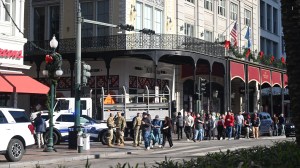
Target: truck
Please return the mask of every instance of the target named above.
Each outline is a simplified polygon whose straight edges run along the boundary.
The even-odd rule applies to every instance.
[[[122,112],[126,120],[127,128],[125,131],[125,137],[128,137],[128,133],[133,138],[133,131],[130,131],[132,127],[132,122],[133,118],[138,114],[136,113],[141,113],[145,112],[151,115],[152,120],[157,114],[162,121],[167,116],[171,117],[171,99],[170,90],[167,84],[160,92],[158,87],[155,87],[154,93],[150,93],[149,88],[146,86],[143,93],[135,94],[130,94],[126,92],[126,88],[127,87],[123,86],[122,93],[117,95],[105,94],[103,87],[101,91],[100,102],[100,111],[101,119],[106,120],[109,116],[111,112],[114,116],[118,112]]]

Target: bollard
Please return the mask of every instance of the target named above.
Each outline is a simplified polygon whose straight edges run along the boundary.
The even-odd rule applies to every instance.
[[[83,140],[82,131],[79,131],[77,135],[77,145],[78,153],[82,153],[83,147]]]

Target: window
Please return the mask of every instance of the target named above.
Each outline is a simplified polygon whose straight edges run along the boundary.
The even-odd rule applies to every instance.
[[[213,7],[212,0],[205,0],[204,3],[205,10],[206,9],[212,11],[213,10],[212,5]]]
[[[267,5],[267,30],[270,31],[271,31],[271,16],[272,18],[271,14],[272,16],[271,10],[271,6],[269,5]]]
[[[218,5],[218,14],[224,16],[225,18],[225,1],[223,0],[219,0]]]
[[[231,2],[230,7],[230,19],[233,20],[237,20],[238,6],[237,4]]]
[[[278,43],[273,41],[273,53],[272,53],[276,59],[277,57],[278,59],[279,54],[278,53]]]
[[[74,122],[75,121],[75,117],[72,115],[60,115],[57,119],[56,121],[59,122]]]
[[[136,4],[136,29],[141,30],[142,28],[142,11],[143,13],[142,8],[142,3],[138,2]]]
[[[204,33],[204,40],[206,41],[213,42],[213,36],[211,31],[205,30]]]
[[[4,0],[3,2],[7,10],[8,10],[9,14],[7,12],[6,11],[1,1],[0,5],[0,21],[3,21],[10,22],[11,18],[10,20],[9,13],[10,14],[12,17],[12,0]]]
[[[218,38],[217,42],[224,42],[225,40],[225,35],[221,34],[218,34]]]
[[[194,0],[186,0],[187,2],[194,3]]]
[[[31,122],[30,121],[30,120],[24,111],[9,111],[9,112],[16,122],[17,123]]]
[[[44,35],[45,37],[45,21],[46,23],[45,18],[46,20],[45,15],[45,8],[43,7],[37,7],[39,8],[34,8],[34,32],[33,30],[34,36],[34,40],[37,41],[43,41],[45,40]]]
[[[144,25],[143,27],[145,28],[152,29],[152,7],[147,5],[145,7],[145,11],[144,16],[145,14],[144,19]]]
[[[52,37],[54,34],[59,41],[59,20],[60,16],[59,11],[59,6],[51,6],[50,9],[50,33],[48,39],[52,39]]]
[[[86,100],[82,100],[80,101],[81,109],[82,110],[86,110],[87,108],[87,107],[86,103],[87,105]]]
[[[97,16],[97,21],[103,22],[105,23],[109,23],[109,1],[107,0],[101,0],[103,1],[98,1],[97,4],[97,14],[96,18]],[[103,26],[97,25],[97,36],[100,36],[109,35],[109,27],[105,26]]]
[[[60,98],[57,102],[56,106],[55,107],[55,111],[65,110],[69,110],[69,100],[61,99]]]
[[[278,10],[274,8],[273,9],[273,33],[277,35],[278,35]]]
[[[8,123],[7,122],[7,120],[3,113],[0,111],[0,124]]]
[[[162,33],[162,11],[157,9],[155,9],[154,14],[154,30],[156,34],[158,34]]]
[[[249,10],[245,9],[245,17],[244,24],[248,26],[251,26],[251,12]]]
[[[190,24],[186,23],[185,24],[184,31],[186,36],[190,36],[193,37],[194,35],[194,26]]]
[[[262,1],[260,1],[260,27],[263,29],[265,29],[265,3]]]
[[[82,17],[87,18],[85,19],[93,20],[93,3],[91,2],[83,2],[85,3],[81,3],[81,7]],[[82,31],[81,29],[82,35],[82,37],[89,37],[93,36],[93,26],[92,24],[84,23],[82,25]]]

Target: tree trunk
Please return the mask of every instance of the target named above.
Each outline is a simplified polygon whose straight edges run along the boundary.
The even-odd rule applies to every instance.
[[[291,106],[292,121],[295,125],[296,129],[296,141],[299,147],[300,145],[300,76],[299,78],[300,72],[300,51],[299,47],[300,41],[300,0],[281,0],[282,20],[284,36],[286,53],[287,57],[287,62],[286,60],[287,66],[288,84]]]

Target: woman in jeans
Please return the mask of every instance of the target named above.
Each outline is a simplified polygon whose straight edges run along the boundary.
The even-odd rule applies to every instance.
[[[165,145],[166,140],[167,138],[170,146],[171,149],[173,146],[172,137],[171,135],[172,131],[171,133],[172,129],[172,123],[169,117],[166,116],[164,121],[163,124],[162,132],[163,134],[163,138],[162,147],[166,146]]]

